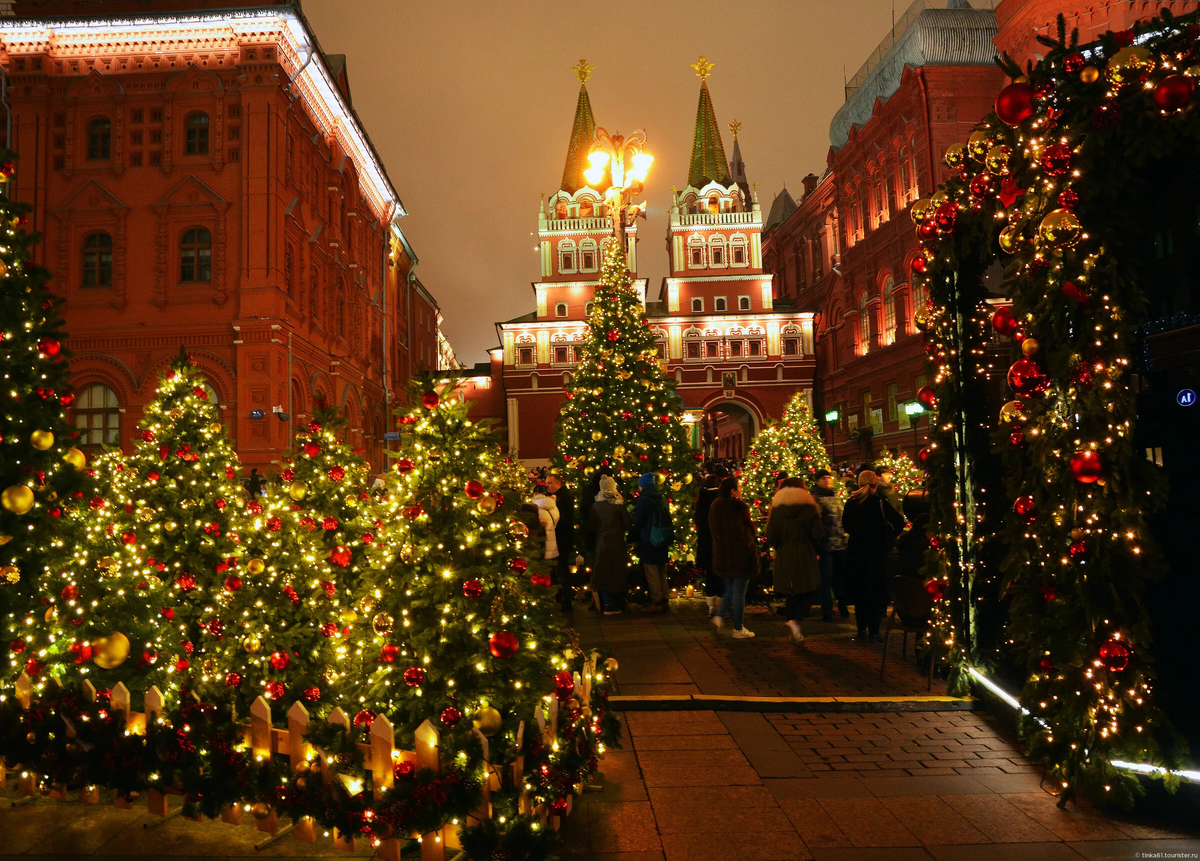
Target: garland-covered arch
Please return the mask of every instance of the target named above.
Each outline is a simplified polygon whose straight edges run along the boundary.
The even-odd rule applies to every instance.
[[[1198,15],[1175,19],[1165,10],[1158,17],[1081,49],[1062,23],[1045,59],[1024,73],[1006,58],[1001,64],[1014,80],[967,142],[950,147],[945,162],[961,172],[912,209],[923,251],[912,261],[913,285],[924,285],[931,300],[922,319],[937,406],[930,446],[921,455],[930,475],[934,536],[926,571],[944,592],[935,621],[952,663],[952,688],[965,689],[972,671],[1023,678],[1021,730],[1033,759],[1043,761],[1061,787],[1061,804],[1081,792],[1096,802],[1129,805],[1143,790],[1134,775],[1112,764],[1122,761],[1176,768],[1184,747],[1152,699],[1151,622],[1144,603],[1146,588],[1163,567],[1149,535],[1147,515],[1162,498],[1162,479],[1135,448],[1136,396],[1130,373],[1136,339],[1154,285],[1139,279],[1138,215],[1152,212],[1155,187],[1144,179],[1169,156],[1194,158],[1200,147],[1200,117],[1193,104],[1200,63]],[[1005,372],[995,362],[994,331],[1019,343],[1007,372],[1010,400],[1001,406],[988,398],[988,378]],[[988,305],[983,274],[999,257],[1004,269],[1002,290],[1013,303],[996,311]],[[1179,179],[1200,186],[1200,172]]]

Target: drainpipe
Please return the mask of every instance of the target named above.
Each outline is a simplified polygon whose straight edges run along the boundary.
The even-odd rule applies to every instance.
[[[288,392],[288,426],[289,430],[295,426],[292,377],[293,367],[293,348],[292,344],[293,334],[290,330],[288,336],[288,380],[287,384]]]
[[[411,299],[413,287],[413,282],[415,279],[415,262],[406,277],[407,286],[406,293],[406,352],[408,360],[405,378],[406,382],[412,378],[411,335]]]
[[[931,187],[935,188],[937,184],[936,175],[936,163],[932,135],[929,100],[924,68],[917,70],[921,88],[921,99],[923,107],[927,142],[928,159],[930,173]],[[918,176],[918,196],[920,193]]]
[[[381,277],[381,288],[380,292],[382,313],[381,358],[382,377],[385,403],[385,415],[384,432],[386,433],[389,425],[391,393],[389,383],[389,354],[388,331],[387,298],[387,279],[389,259],[389,248],[392,240],[391,231],[391,224],[395,208],[394,203],[389,210],[388,218],[384,230],[384,252],[382,256]],[[385,450],[389,449],[386,439],[381,441]]]

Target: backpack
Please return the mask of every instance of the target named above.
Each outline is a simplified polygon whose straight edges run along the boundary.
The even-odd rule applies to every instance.
[[[667,506],[663,505],[655,505],[651,512],[649,527],[649,543],[655,550],[670,547],[674,540],[674,529]]]

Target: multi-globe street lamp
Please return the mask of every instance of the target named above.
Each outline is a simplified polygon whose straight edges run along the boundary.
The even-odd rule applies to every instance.
[[[619,134],[609,134],[604,128],[597,128],[588,158],[591,167],[584,171],[584,176],[589,185],[598,188],[603,180],[606,166],[610,172],[611,183],[604,193],[607,210],[613,221],[614,235],[619,239],[622,254],[628,251],[626,228],[637,216],[645,213],[645,202],[637,204],[630,202],[630,198],[643,192],[645,179],[654,157],[644,150],[647,140],[644,130],[636,130],[626,137]]]

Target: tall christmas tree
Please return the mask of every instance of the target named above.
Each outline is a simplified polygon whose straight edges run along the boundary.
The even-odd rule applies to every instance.
[[[61,518],[83,490],[87,478],[82,474],[86,459],[76,446],[77,434],[68,423],[63,411],[74,399],[68,383],[67,353],[59,310],[63,300],[44,290],[48,273],[31,264],[31,249],[37,238],[24,231],[28,207],[1,196],[0,203],[0,367],[3,373],[4,397],[0,412],[0,612],[10,627],[31,608],[49,548],[56,542]],[[14,173],[14,153],[0,149],[0,184],[6,183]],[[12,660],[23,663],[29,659],[14,652]]]
[[[222,609],[228,599],[224,581],[238,570],[244,492],[237,480],[238,459],[206,393],[203,377],[182,353],[163,376],[155,399],[146,409],[136,450],[126,458],[116,453],[105,456],[98,471],[99,486],[82,516],[86,539],[75,543],[64,565],[42,578],[42,600],[48,609],[23,632],[55,677],[69,679],[91,675],[98,689],[125,680],[143,691],[155,683],[163,690],[200,687],[216,669],[215,656],[228,625]]]
[[[695,494],[693,474],[699,455],[691,449],[688,432],[682,421],[682,402],[658,363],[656,343],[617,241],[606,245],[601,275],[587,332],[580,348],[578,365],[566,389],[567,401],[563,404],[556,430],[556,465],[583,487],[599,469],[606,468],[624,485],[628,496],[634,495],[637,477],[645,473],[654,473],[670,505],[676,525],[676,553],[684,549],[691,534],[690,513]]]
[[[743,498],[762,509],[769,504],[777,482],[783,474],[799,477],[809,484],[815,482],[815,473],[822,469],[832,471],[832,465],[804,394],[798,391],[787,403],[780,421],[767,427],[754,438],[743,473]]]
[[[370,475],[361,452],[349,450],[344,441],[344,420],[323,408],[294,440],[293,452],[281,474],[282,485],[270,487],[261,499],[250,498],[244,509],[242,566],[225,577],[222,617],[226,627],[225,637],[212,645],[218,670],[205,678],[217,699],[228,692],[243,710],[259,695],[266,695],[284,710],[298,698],[312,711],[319,704],[349,707],[347,679],[362,672],[364,619],[373,599],[355,596],[354,587],[361,582],[366,550],[376,539],[379,527],[366,486]]]
[[[875,472],[880,473],[886,470],[891,470],[893,474],[892,483],[897,489],[902,499],[911,491],[920,490],[925,487],[926,477],[925,472],[904,452],[900,450],[893,454],[890,450],[885,450],[883,454],[875,460]]]

